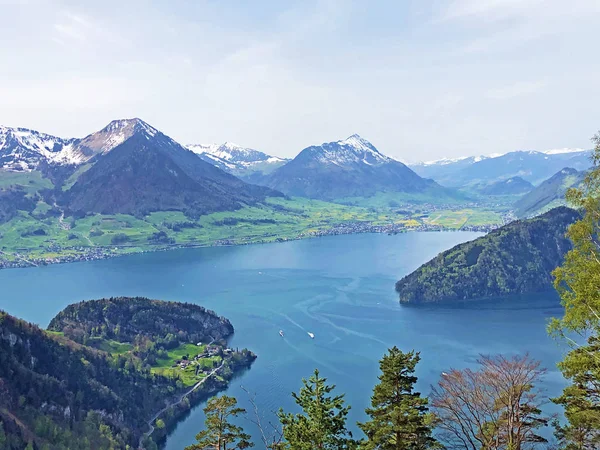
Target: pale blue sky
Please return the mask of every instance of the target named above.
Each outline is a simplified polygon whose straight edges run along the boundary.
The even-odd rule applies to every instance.
[[[98,129],[113,119],[138,116],[184,144],[231,141],[282,156],[292,156],[308,145],[340,139],[358,132],[385,153],[409,161],[527,149],[541,150],[566,147],[590,147],[589,139],[600,127],[600,62],[597,56],[600,0],[435,0],[357,1],[327,0],[283,1],[86,1],[0,0],[0,62],[0,124],[28,127],[63,136],[82,136]]]

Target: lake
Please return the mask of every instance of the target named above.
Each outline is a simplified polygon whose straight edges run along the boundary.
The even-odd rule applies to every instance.
[[[343,235],[273,244],[193,249],[141,254],[108,260],[0,271],[0,307],[12,314],[45,327],[53,316],[70,303],[109,296],[138,296],[198,303],[230,319],[236,330],[231,346],[247,347],[259,355],[252,368],[231,383],[227,393],[236,396],[247,410],[251,409],[241,385],[255,394],[259,408],[267,416],[281,407],[294,410],[290,393],[299,389],[302,377],[308,377],[316,368],[342,391],[353,408],[349,417],[350,424],[362,419],[378,374],[378,361],[388,348],[395,345],[406,351],[413,349],[421,352],[422,361],[417,368],[418,387],[425,395],[443,371],[473,365],[479,354],[529,352],[549,370],[544,383],[550,395],[557,394],[565,383],[555,366],[565,349],[546,335],[545,326],[549,317],[561,315],[562,309],[555,295],[522,296],[512,300],[479,302],[455,307],[409,307],[399,305],[394,289],[394,282],[443,250],[481,235],[467,232],[414,232],[390,236],[379,234]],[[168,438],[166,449],[179,450],[193,442],[195,434],[202,429],[204,419],[201,406],[195,408]],[[246,420],[244,424],[259,444],[258,431]],[[281,328],[286,335],[283,339],[278,333]],[[307,332],[315,333],[311,340]]]

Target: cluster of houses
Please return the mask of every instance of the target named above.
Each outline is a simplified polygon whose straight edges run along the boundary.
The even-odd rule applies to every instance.
[[[218,366],[218,361],[214,359],[212,367],[203,367],[197,363],[202,359],[217,356],[226,357],[232,354],[233,350],[229,348],[224,348],[220,346],[211,344],[206,346],[205,350],[190,360],[186,355],[180,360],[175,361],[173,367],[177,367],[184,369],[191,365],[196,365],[196,375],[210,372],[213,368]],[[204,345],[201,343],[196,344],[199,346]]]

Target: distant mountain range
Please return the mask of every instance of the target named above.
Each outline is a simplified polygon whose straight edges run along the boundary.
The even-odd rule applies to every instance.
[[[250,182],[260,180],[263,176],[268,174],[289,161],[288,159],[272,156],[257,150],[240,146],[231,142],[227,142],[223,144],[214,144],[210,145],[194,144],[189,145],[186,147],[199,155],[204,160],[214,165],[219,168],[245,180]]]
[[[446,159],[410,165],[411,169],[421,176],[432,179],[444,186],[466,188],[484,184],[488,184],[518,176],[532,184],[537,185],[565,167],[571,167],[577,170],[585,170],[591,167],[591,150],[573,149],[560,149],[543,152],[531,151],[517,151],[499,155],[462,158],[452,160]]]
[[[586,172],[578,171],[572,168],[564,168],[519,199],[514,205],[515,213],[520,218],[534,216],[566,203],[565,196],[568,189],[574,187],[578,187],[584,180]]]
[[[331,201],[356,197],[369,197],[381,192],[432,194],[439,193],[445,196],[453,196],[453,192],[439,186],[436,182],[422,178],[404,164],[379,152],[369,141],[356,134],[346,139],[308,147],[303,150],[292,160],[274,171],[259,182],[288,195],[305,197]]]
[[[572,247],[571,242],[565,235],[568,226],[581,217],[579,213],[566,207],[559,207],[533,219],[512,222],[477,239],[456,246],[442,253],[396,283],[396,289],[402,303],[424,303],[453,302],[548,291],[552,289],[552,279],[551,272],[562,263],[564,256]]]
[[[91,212],[108,214],[119,213],[141,215],[154,211],[181,211],[194,216],[216,211],[237,209],[245,205],[264,201],[267,196],[281,196],[281,194],[265,187],[248,184],[204,161],[192,152],[140,119],[114,120],[103,129],[82,139],[63,139],[25,129],[1,128],[0,157],[3,170],[60,172],[63,180],[68,177],[76,177],[71,186],[62,186],[53,193],[53,203],[57,203],[69,212],[80,215]]]
[[[114,120],[104,128],[83,138],[63,138],[23,128],[0,127],[0,171],[21,172],[39,172],[57,188],[51,202],[62,206],[66,211],[79,214],[89,212],[138,214],[161,210],[175,210],[197,215],[214,211],[229,210],[261,202],[268,196],[288,195],[353,204],[367,204],[376,195],[381,205],[405,202],[456,203],[480,195],[522,195],[567,166],[579,171],[589,169],[591,152],[579,149],[565,149],[542,152],[520,151],[499,155],[437,160],[408,166],[382,153],[367,140],[356,134],[342,140],[307,147],[291,160],[269,155],[263,152],[231,143],[183,146],[140,119]],[[518,206],[520,215],[529,215],[534,209],[524,200]]]

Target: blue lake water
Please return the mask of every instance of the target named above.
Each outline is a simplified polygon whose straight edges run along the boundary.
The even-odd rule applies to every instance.
[[[250,348],[259,356],[252,368],[230,384],[227,394],[237,396],[243,406],[251,410],[241,385],[257,394],[258,407],[267,416],[281,407],[294,410],[290,393],[299,389],[302,377],[308,377],[316,368],[342,391],[353,408],[349,418],[352,424],[362,419],[378,374],[378,361],[388,347],[395,345],[404,350],[420,350],[422,359],[418,367],[419,389],[425,394],[443,371],[472,365],[479,354],[528,352],[541,361],[548,370],[544,384],[550,395],[558,394],[564,382],[555,365],[565,350],[547,336],[545,326],[549,317],[562,315],[556,295],[523,296],[512,300],[479,302],[456,307],[408,307],[399,305],[394,289],[395,281],[442,251],[479,235],[466,232],[440,233],[408,233],[391,236],[376,234],[347,235],[264,245],[194,249],[142,254],[109,260],[0,271],[0,308],[12,314],[45,327],[53,316],[68,304],[85,299],[136,295],[201,304],[230,319],[237,331],[230,345]],[[195,434],[203,427],[202,406],[195,408],[168,438],[166,449],[179,450],[193,442]],[[255,437],[258,445],[258,433],[250,422],[242,422]],[[315,333],[315,339],[310,339],[308,332]],[[284,329],[284,339],[277,333]]]

